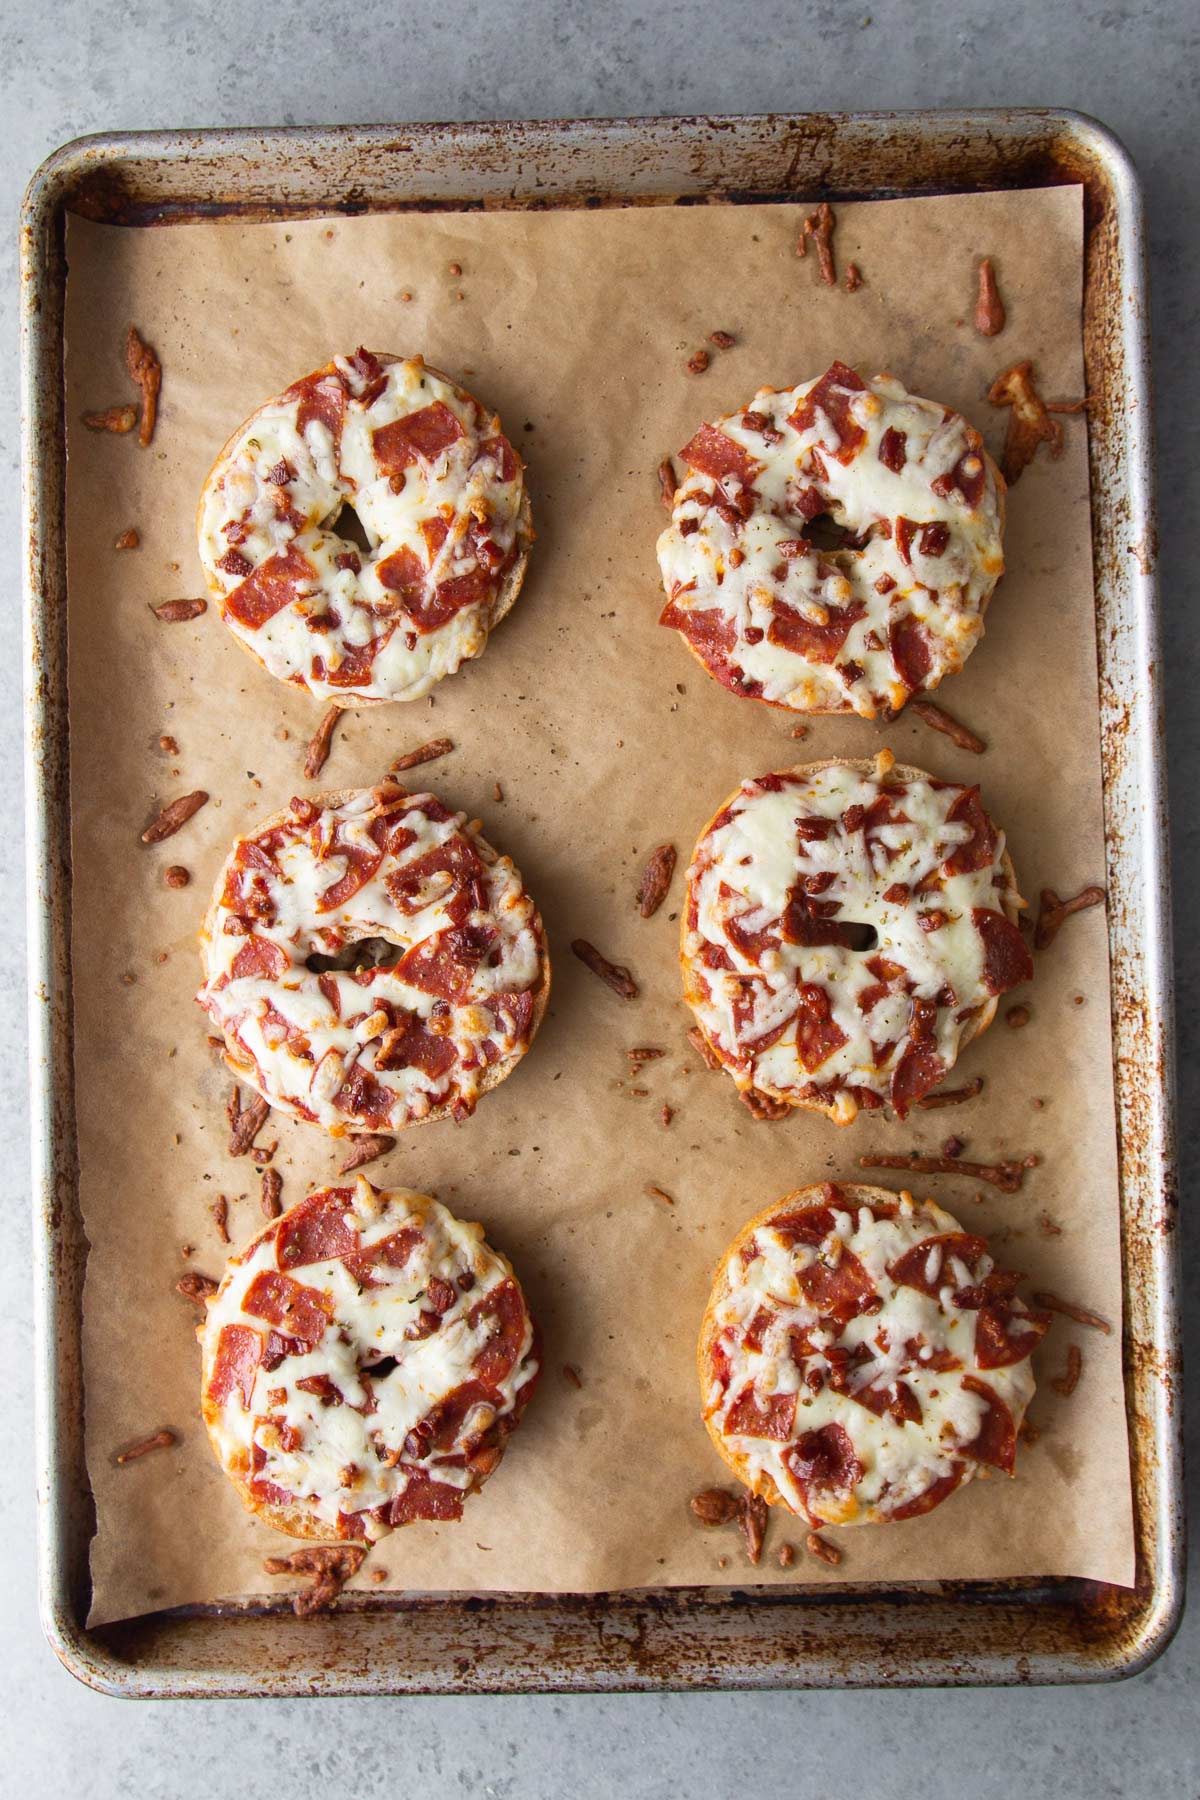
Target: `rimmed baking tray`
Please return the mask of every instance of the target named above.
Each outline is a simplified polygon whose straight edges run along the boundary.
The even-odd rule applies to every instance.
[[[82,139],[51,156],[31,181],[22,216],[23,469],[26,548],[26,752],[40,1595],[45,1632],[68,1669],[98,1689],[129,1696],[552,1691],[674,1688],[1066,1682],[1120,1677],[1147,1665],[1168,1643],[1181,1613],[1183,1556],[1169,912],[1143,226],[1138,184],[1123,149],[1101,126],[1077,114],[1027,110],[924,114],[822,115],[129,134]],[[90,1501],[84,1460],[80,1301],[86,1246],[77,1201],[72,1036],[63,375],[66,214],[142,228],[205,217],[277,218],[411,208],[535,207],[868,198],[1070,184],[1085,188],[1084,353],[1092,409],[1089,438],[1123,1236],[1124,1374],[1133,1468],[1138,1580],[1130,1590],[1080,1580],[615,1593],[598,1596],[345,1596],[337,1614],[297,1621],[284,1598],[243,1607],[193,1607],[86,1630]]]

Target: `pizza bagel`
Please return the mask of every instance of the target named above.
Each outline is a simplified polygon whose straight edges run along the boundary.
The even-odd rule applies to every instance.
[[[716,1449],[741,1482],[768,1502],[788,1507],[814,1527],[900,1521],[930,1511],[977,1474],[1014,1473],[1017,1437],[1035,1387],[1030,1358],[1048,1328],[1049,1315],[1028,1309],[1015,1292],[1020,1276],[995,1268],[986,1242],[932,1202],[870,1186],[831,1183],[796,1190],[746,1224],[719,1264],[701,1332],[698,1359],[703,1417]]]
[[[712,1059],[727,1069],[750,1108],[779,1114],[792,1105],[820,1110],[841,1125],[887,1103],[900,1119],[950,1072],[964,1046],[993,1021],[999,996],[1032,976],[1032,959],[1015,922],[1023,905],[1003,834],[985,812],[978,788],[946,782],[896,762],[887,750],[871,761],[821,761],[743,781],[700,835],[689,869],[681,930],[682,985]]]
[[[512,606],[523,581],[532,531],[522,466],[496,415],[448,376],[426,366],[419,356],[405,360],[360,349],[302,379],[254,412],[224,446],[204,484],[198,511],[199,550],[208,583],[222,618],[240,644],[278,678],[338,706],[421,698],[465,660],[483,654],[490,631]],[[341,534],[338,521],[348,505],[356,515],[367,547]]]
[[[481,1225],[461,1222],[434,1199],[406,1190],[380,1192],[361,1176],[351,1183],[315,1191],[280,1215],[230,1259],[198,1333],[202,1348],[202,1411],[214,1452],[248,1509],[271,1526],[297,1537],[374,1540],[417,1520],[458,1520],[465,1500],[493,1473],[536,1385],[540,1355],[537,1330],[511,1265],[486,1243]]]
[[[395,1132],[424,1121],[470,1115],[479,1097],[512,1072],[538,1029],[549,997],[550,967],[540,916],[510,858],[497,854],[463,813],[451,813],[436,797],[387,782],[375,787],[298,798],[235,842],[218,878],[200,938],[206,980],[196,997],[224,1041],[228,1066],[273,1106],[334,1134]]]
[[[660,622],[678,632],[709,673],[730,691],[799,712],[893,716],[916,691],[928,691],[960,667],[983,632],[984,612],[1003,570],[1004,482],[976,431],[959,413],[911,394],[888,373],[864,379],[837,361],[822,377],[785,390],[761,389],[745,409],[701,426],[680,454],[688,469],[674,496],[671,522],[658,539],[658,557],[667,598]]]

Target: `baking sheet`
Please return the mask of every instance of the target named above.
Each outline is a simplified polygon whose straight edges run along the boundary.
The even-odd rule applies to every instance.
[[[640,921],[630,899],[649,847],[672,838],[682,853],[737,779],[797,759],[789,717],[727,697],[658,625],[656,465],[700,420],[843,359],[893,371],[975,417],[997,449],[1003,424],[981,397],[999,367],[1033,353],[1047,394],[1079,394],[1081,213],[1078,189],[838,207],[840,258],[857,260],[867,283],[856,295],[825,289],[793,250],[802,208],[762,207],[380,217],[285,225],[205,224],[137,233],[70,221],[68,305],[69,525],[76,1025],[83,1215],[92,1247],[84,1309],[89,1468],[97,1499],[93,1624],[170,1604],[264,1591],[260,1563],[282,1540],[248,1519],[212,1461],[196,1413],[193,1313],[171,1290],[184,1266],[220,1272],[208,1201],[228,1193],[235,1242],[258,1224],[255,1175],[225,1155],[224,1074],[205,1046],[194,939],[207,889],[230,838],[303,787],[299,761],[320,709],[269,680],[208,614],[195,625],[159,626],[144,603],[202,591],[192,534],[193,503],[213,451],[250,407],[341,348],[419,349],[497,404],[529,467],[539,539],[524,596],[485,654],[422,704],[350,715],[323,776],[327,786],[375,779],[397,752],[437,732],[459,744],[429,784],[475,815],[522,869],[544,912],[557,962],[551,1015],[530,1057],[465,1126],[411,1131],[373,1176],[428,1189],[480,1219],[517,1264],[547,1334],[545,1385],[496,1477],[457,1527],[419,1526],[389,1539],[372,1558],[404,1589],[580,1590],[747,1580],[737,1539],[692,1525],[686,1499],[722,1472],[697,1417],[692,1348],[713,1261],[747,1215],[792,1186],[854,1171],[863,1149],[934,1147],[953,1129],[979,1158],[1037,1150],[1044,1162],[1013,1198],[946,1176],[919,1183],[1044,1285],[1119,1317],[1118,1218],[1104,922],[1099,911],[1073,919],[1039,967],[1026,1031],[994,1029],[958,1065],[988,1083],[971,1107],[839,1130],[816,1116],[758,1125],[686,1050],[671,911]],[[1064,458],[1034,464],[1011,496],[1006,575],[982,647],[942,696],[993,745],[976,760],[907,717],[886,730],[855,719],[816,721],[799,755],[868,754],[881,743],[945,776],[977,780],[1010,839],[1023,890],[1073,891],[1104,869],[1084,427],[1068,420]],[[1058,1324],[1040,1358],[1039,1441],[1023,1454],[1017,1481],[979,1483],[928,1519],[843,1536],[843,1566],[760,1564],[758,1581],[1079,1574],[1128,1584],[1134,1563],[1119,1341]],[[151,451],[79,430],[80,411],[125,397],[120,348],[131,318],[161,353],[165,371],[160,430]],[[334,1171],[340,1152],[301,1126],[270,1122],[289,1201]],[[974,257],[994,255],[1011,323],[990,343],[971,331]],[[162,801],[198,785],[214,798],[176,840],[148,852],[136,835]],[[578,934],[634,967],[643,998],[622,1004],[569,956]],[[164,1423],[180,1432],[180,1447],[117,1469],[113,1452]],[[1084,1344],[1084,1378],[1069,1401],[1047,1387],[1073,1336]],[[684,360],[717,327],[739,337],[702,378],[684,373]],[[642,1074],[649,1099],[631,1097],[624,1049],[639,1042],[671,1050]],[[161,870],[184,860],[194,885],[168,892]],[[144,546],[118,556],[112,537],[132,522]],[[802,1536],[798,1522],[776,1515],[769,1544]],[[671,1209],[644,1194],[649,1181],[675,1195]]]

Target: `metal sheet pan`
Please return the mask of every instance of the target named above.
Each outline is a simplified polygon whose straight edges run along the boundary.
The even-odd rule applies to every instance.
[[[1168,1643],[1181,1614],[1183,1554],[1169,904],[1143,221],[1137,179],[1122,148],[1101,126],[1075,113],[979,111],[131,134],[83,139],[55,153],[32,178],[21,223],[29,939],[40,1598],[46,1635],[70,1672],[103,1691],[132,1696],[554,1691],[1069,1682],[1120,1677],[1147,1665]],[[1138,1571],[1131,1591],[1078,1580],[895,1587],[645,1592],[591,1596],[347,1596],[339,1613],[300,1622],[279,1602],[180,1609],[89,1632],[86,1628],[90,1502],[83,1454],[80,1297],[86,1249],[77,1203],[72,1041],[63,389],[64,219],[70,211],[134,228],[212,216],[283,217],[401,209],[851,199],[1066,183],[1085,186],[1085,367],[1096,405],[1089,429],[1112,968],[1111,1000],[1122,1192],[1126,1399],[1132,1446]]]

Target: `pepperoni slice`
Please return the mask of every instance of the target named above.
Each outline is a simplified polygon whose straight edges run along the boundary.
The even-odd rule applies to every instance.
[[[957,1461],[950,1473],[941,1477],[921,1494],[897,1507],[888,1509],[888,1517],[893,1521],[901,1521],[922,1515],[934,1509],[960,1485],[964,1472],[964,1465]]]
[[[315,583],[316,571],[306,557],[293,546],[269,557],[228,595],[223,603],[226,614],[249,630],[257,630],[284,608],[300,597],[301,592]]]
[[[889,1265],[888,1274],[897,1284],[912,1287],[936,1299],[942,1287],[952,1285],[948,1273],[950,1258],[957,1258],[973,1273],[976,1266],[987,1253],[987,1242],[982,1238],[972,1234],[958,1232],[932,1235],[911,1248]]]
[[[344,874],[318,897],[316,908],[317,913],[325,913],[342,907],[374,877],[382,861],[382,852],[360,844],[347,844],[335,841],[328,854],[330,858],[335,857],[343,858],[347,865]]]
[[[463,1490],[434,1479],[421,1469],[413,1469],[409,1475],[405,1489],[390,1502],[387,1509],[387,1522],[393,1526],[400,1526],[416,1520],[449,1521],[460,1519],[463,1511]]]
[[[849,465],[866,440],[866,432],[852,417],[851,406],[854,394],[864,391],[865,385],[856,372],[837,360],[809,392],[787,421],[800,434],[816,429],[822,431],[821,447],[843,465]],[[832,445],[824,434],[827,425],[837,442]],[[819,418],[823,413],[825,423]]]
[[[761,683],[746,677],[740,667],[733,659],[737,644],[737,629],[733,617],[718,608],[691,610],[681,607],[672,598],[660,614],[660,623],[679,631],[693,647],[707,669],[720,684],[736,694],[759,696],[762,691]]]
[[[933,1046],[927,1043],[910,1044],[905,1049],[893,1072],[889,1093],[892,1106],[900,1119],[905,1119],[912,1106],[939,1084],[946,1072],[945,1065]]]
[[[401,913],[412,916],[459,891],[466,890],[465,912],[484,909],[486,902],[486,883],[483,863],[471,843],[459,833],[404,864],[386,876],[385,885],[390,898]]]
[[[333,1311],[332,1301],[324,1294],[295,1280],[286,1274],[270,1269],[257,1273],[246,1290],[242,1303],[244,1311],[282,1329],[289,1336],[310,1347],[321,1341]]]
[[[843,608],[832,606],[825,608],[829,619],[823,624],[813,623],[784,602],[776,599],[767,635],[770,642],[819,664],[831,664],[837,660],[853,625],[866,614],[865,602],[858,600]]]
[[[896,670],[906,687],[913,692],[920,691],[933,668],[932,642],[923,624],[910,613],[892,623],[889,632],[889,647]]]
[[[797,1407],[797,1393],[778,1393],[768,1396],[765,1405],[758,1400],[753,1384],[749,1384],[735,1400],[725,1417],[723,1429],[730,1435],[786,1441],[790,1437]]]
[[[426,1455],[432,1450],[449,1451],[454,1449],[466,1420],[475,1408],[486,1405],[492,1410],[498,1397],[495,1389],[476,1379],[461,1384],[450,1392],[413,1430],[412,1436],[423,1446],[419,1454]],[[482,1430],[465,1439],[461,1447],[469,1453],[482,1435]],[[494,1410],[487,1415],[489,1427],[494,1417]]]
[[[988,1299],[976,1314],[975,1363],[981,1369],[992,1369],[1011,1365],[1022,1360],[1031,1354],[1049,1328],[1050,1316],[1043,1312],[1017,1312],[1004,1298]]]
[[[799,988],[800,1008],[797,1021],[797,1050],[806,1073],[813,1074],[840,1048],[848,1041],[847,1036],[833,1018],[830,998],[825,989],[814,984],[801,984]]]
[[[851,1438],[844,1427],[836,1423],[830,1423],[802,1435],[784,1457],[806,1501],[812,1492],[826,1492],[834,1496],[848,1494],[863,1475],[864,1467],[855,1454]]]
[[[372,667],[376,658],[388,644],[396,628],[393,621],[384,631],[360,645],[345,645],[340,661],[334,666],[328,667],[323,656],[314,656],[312,663],[312,674],[315,679],[340,688],[353,688],[368,684],[372,678]]]
[[[761,467],[745,447],[714,426],[705,423],[680,453],[682,460],[695,470],[716,480],[732,475],[749,488]]]
[[[770,1221],[770,1229],[789,1247],[798,1242],[817,1249],[837,1227],[837,1218],[831,1206],[807,1208],[800,1212],[780,1216]]]
[[[755,929],[748,929],[743,920],[755,915],[762,916],[764,909],[747,903],[744,897],[722,880],[718,890],[721,907],[720,923],[725,936],[742,955],[757,964],[768,950],[778,950],[780,942],[780,923],[777,919],[769,918]],[[736,913],[728,909],[739,905],[742,910]]]
[[[423,601],[428,580],[428,569],[411,546],[404,545],[377,563],[376,572],[381,585],[390,593],[394,593],[403,607],[415,618]]]
[[[352,1195],[349,1188],[332,1188],[314,1193],[287,1212],[280,1221],[276,1235],[276,1265],[284,1271],[316,1263],[342,1259],[359,1249],[358,1231],[347,1215]]]
[[[431,1033],[417,1015],[411,1013],[406,1020],[388,1035],[375,1060],[375,1068],[383,1073],[409,1067],[419,1069],[435,1082],[453,1067],[457,1059],[457,1052],[451,1038],[447,1034],[438,1035]]]
[[[822,1318],[830,1318],[844,1324],[864,1311],[876,1297],[875,1285],[860,1261],[852,1252],[844,1250],[835,1266],[831,1267],[818,1260],[796,1273],[797,1282],[806,1300]]]
[[[850,1397],[873,1413],[876,1417],[891,1417],[898,1423],[912,1422],[921,1425],[923,1415],[918,1399],[910,1386],[905,1381],[897,1381],[889,1385],[848,1390]]]
[[[463,999],[488,949],[489,933],[472,928],[452,927],[433,934],[406,952],[397,966],[397,977],[410,986],[453,1003]]]
[[[475,1359],[475,1372],[477,1379],[493,1388],[498,1388],[518,1362],[525,1345],[528,1316],[520,1290],[514,1280],[509,1278],[502,1281],[470,1309],[466,1319],[472,1329],[477,1329],[481,1322],[488,1322],[489,1334]]]
[[[224,1405],[236,1388],[241,1393],[242,1410],[249,1410],[257,1370],[261,1361],[263,1342],[261,1334],[251,1327],[237,1324],[226,1324],[221,1327],[207,1390],[207,1398],[216,1405]]]
[[[377,464],[384,475],[398,474],[419,459],[431,465],[452,445],[465,435],[462,426],[452,409],[440,400],[372,432],[372,444]]]
[[[1016,1431],[1011,1411],[990,1386],[971,1375],[963,1375],[962,1387],[977,1395],[985,1404],[985,1411],[979,1431],[974,1439],[963,1447],[974,1459],[1011,1474],[1015,1463]]]
[[[235,980],[258,978],[269,980],[280,980],[287,974],[290,964],[288,956],[282,948],[267,939],[251,934],[243,943],[232,965],[231,976]]]
[[[1019,930],[1004,914],[996,910],[976,908],[972,912],[972,920],[980,934],[984,950],[983,982],[991,994],[999,996],[1018,984],[1033,979],[1032,957]]]
[[[340,447],[348,395],[344,386],[338,377],[319,372],[292,385],[281,398],[284,403],[300,400],[296,422],[298,430],[303,437],[308,425],[315,421],[323,425],[329,432],[336,448]]]
[[[495,463],[500,480],[507,483],[516,480],[523,466],[511,443],[503,433],[485,440],[480,445],[476,462],[488,457]]]
[[[947,812],[947,822],[970,826],[971,836],[956,848],[942,867],[948,876],[974,872],[987,867],[994,861],[998,845],[998,838],[991,820],[982,805],[979,788],[975,786],[963,790]]]

